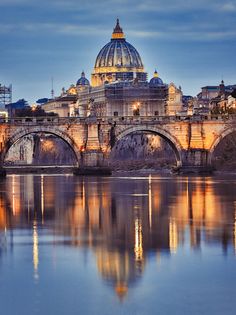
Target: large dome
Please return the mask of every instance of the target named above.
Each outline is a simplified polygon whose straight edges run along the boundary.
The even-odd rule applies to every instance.
[[[141,80],[145,82],[147,75],[144,71],[144,67],[140,56],[138,52],[131,44],[126,41],[122,28],[120,26],[118,18],[117,23],[113,31],[111,40],[100,51],[96,59],[95,64],[94,70],[92,76],[92,85],[94,86],[99,85],[105,82],[110,82],[118,80],[131,80],[136,77]]]
[[[137,50],[129,43],[124,39],[111,39],[111,41],[102,48],[98,55],[96,59],[95,66],[95,68],[108,67],[114,67],[121,68],[123,67],[128,68],[132,68],[142,69],[143,71],[143,66],[141,58]]]

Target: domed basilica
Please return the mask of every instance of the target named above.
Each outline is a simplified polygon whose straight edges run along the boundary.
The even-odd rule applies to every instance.
[[[68,90],[62,89],[61,96],[52,99],[43,105],[44,110],[48,112],[53,111],[59,114],[59,116],[80,116],[85,117],[93,115],[96,116],[155,116],[174,115],[182,109],[182,94],[181,90],[176,88],[174,84],[164,84],[156,70],[152,79],[148,82],[147,77],[142,60],[138,52],[130,43],[126,41],[125,35],[117,18],[116,26],[113,31],[110,42],[105,45],[100,51],[97,56],[91,78],[91,83],[86,77],[83,71],[75,86],[72,84]]]
[[[112,37],[109,43],[104,46],[99,53],[96,59],[94,70],[91,79],[92,86],[98,86],[102,84],[117,81],[122,81],[133,80],[135,75],[137,79],[142,81],[146,81],[147,75],[144,70],[144,67],[140,56],[138,52],[131,44],[126,41],[125,36],[122,29],[119,24],[119,20],[117,18],[117,23],[112,34]]]

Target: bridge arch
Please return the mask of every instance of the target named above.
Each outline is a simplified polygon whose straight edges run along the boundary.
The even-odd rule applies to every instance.
[[[121,132],[116,133],[116,142],[128,135],[137,132],[146,132],[158,135],[165,140],[166,140],[173,150],[176,158],[177,164],[178,167],[182,166],[182,156],[181,151],[182,153],[182,147],[178,140],[166,130],[157,126],[139,125],[141,126],[135,126],[129,127],[120,131]]]
[[[234,132],[236,132],[236,128],[235,128],[231,126],[232,127],[230,127],[226,129],[222,132],[220,134],[214,141],[209,151],[208,158],[208,164],[211,165],[213,160],[215,150],[220,142],[224,140],[226,137]]]
[[[53,135],[63,140],[71,149],[73,153],[75,158],[76,164],[78,167],[81,158],[80,153],[80,151],[73,139],[65,132],[57,128],[53,128],[50,126],[38,127],[40,126],[31,126],[33,127],[21,128],[19,129],[9,137],[1,153],[1,159],[3,164],[9,150],[14,144],[22,138],[30,134],[35,134],[44,133]]]

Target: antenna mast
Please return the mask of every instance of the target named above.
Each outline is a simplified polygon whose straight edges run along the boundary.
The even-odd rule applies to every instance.
[[[51,98],[54,99],[54,80],[52,76],[51,81]]]

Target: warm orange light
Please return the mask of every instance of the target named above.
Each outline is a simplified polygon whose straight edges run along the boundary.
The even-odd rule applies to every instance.
[[[128,288],[126,284],[124,283],[118,283],[115,288],[115,290],[120,299],[124,298],[124,297],[127,293],[128,292]]]
[[[140,102],[136,102],[138,103],[134,103],[133,108],[133,110],[138,110],[140,107]]]

